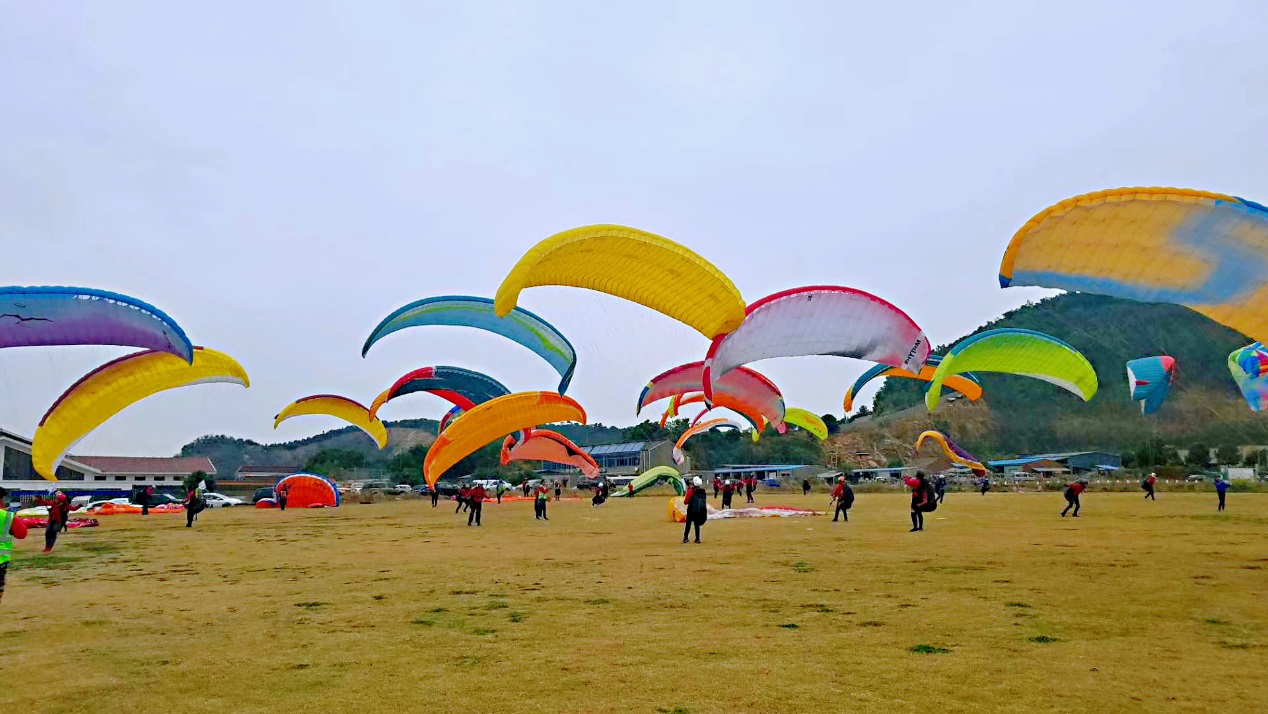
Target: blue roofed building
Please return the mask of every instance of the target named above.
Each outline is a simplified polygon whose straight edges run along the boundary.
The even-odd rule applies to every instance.
[[[1120,455],[1108,452],[1086,451],[1028,455],[1013,458],[988,461],[987,465],[991,470],[1008,475],[1023,473],[1038,473],[1045,474],[1068,473],[1077,474],[1099,472],[1113,472],[1122,468]]]
[[[674,463],[672,455],[674,444],[668,441],[643,441],[580,447],[594,458],[604,476],[635,476],[651,468],[658,466],[670,466],[685,474],[691,467],[690,457],[681,465]],[[579,471],[575,468],[560,464],[543,462],[537,472],[545,474],[575,474]]]

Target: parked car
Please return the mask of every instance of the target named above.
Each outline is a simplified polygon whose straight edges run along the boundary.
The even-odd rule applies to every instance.
[[[368,481],[361,485],[359,489],[355,492],[362,493],[375,492],[386,493],[390,491],[391,487],[387,482],[381,481]]]
[[[459,490],[459,484],[452,482],[438,481],[436,485],[436,489],[442,497],[449,497],[456,496]]]
[[[425,495],[430,495],[431,489],[424,483],[412,487],[412,492],[416,495],[422,496]]]
[[[265,499],[277,499],[273,488],[269,487],[264,487],[257,490],[253,496],[252,501],[253,504]]]
[[[411,486],[405,482],[401,484],[397,484],[390,487],[385,491],[388,493],[398,495],[403,495],[411,492]]]
[[[227,496],[217,493],[205,493],[205,499],[209,508],[218,508],[245,505],[245,502],[241,499]]]

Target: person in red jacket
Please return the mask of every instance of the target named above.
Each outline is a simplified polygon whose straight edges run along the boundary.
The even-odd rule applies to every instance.
[[[51,552],[56,542],[58,535],[63,529],[69,518],[70,508],[69,499],[65,493],[59,490],[50,498],[36,498],[35,503],[48,507],[48,519],[45,531],[45,544],[44,553]]]
[[[6,576],[13,548],[13,539],[26,539],[28,531],[24,523],[16,517],[15,513],[5,510],[7,494],[7,490],[0,486],[0,601],[4,596]]]
[[[852,489],[848,484],[844,476],[840,476],[837,484],[831,494],[831,501],[835,503],[834,517],[833,522],[837,522],[838,517],[843,517],[844,521],[848,523],[848,510],[852,507],[854,500],[854,493]]]
[[[1156,476],[1154,473],[1150,473],[1142,483],[1142,486],[1146,492],[1144,498],[1151,500],[1156,500],[1155,491]]]
[[[549,490],[545,481],[543,479],[539,484],[534,491],[535,519],[540,520],[549,520],[547,513],[547,505],[549,501]]]
[[[206,509],[207,503],[200,491],[196,483],[194,486],[189,489],[183,502],[187,517],[187,522],[186,527],[191,529],[195,519],[199,513]]]
[[[486,492],[482,485],[476,484],[468,491],[468,499],[469,509],[468,526],[474,525],[479,526],[481,525],[482,504],[486,497]]]
[[[470,489],[465,483],[459,488],[455,513],[458,513],[468,506],[468,501],[470,493]]]
[[[753,495],[757,486],[757,481],[756,477],[747,477],[745,481],[746,503],[754,503],[755,501]]]
[[[1072,507],[1074,509],[1072,517],[1079,517],[1080,503],[1080,494],[1087,488],[1088,481],[1082,480],[1067,484],[1064,494],[1067,504],[1061,515],[1063,518]]]
[[[721,508],[725,510],[731,508],[734,491],[738,489],[737,485],[732,484],[731,480],[727,479],[724,483],[722,490],[722,501]]]
[[[723,486],[721,477],[715,476],[712,483],[714,496],[716,498],[718,498]]]

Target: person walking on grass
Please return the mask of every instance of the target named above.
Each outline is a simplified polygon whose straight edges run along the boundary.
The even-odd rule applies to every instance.
[[[756,477],[749,477],[744,480],[745,482],[746,503],[754,503],[755,501],[753,495],[756,489]]]
[[[724,483],[722,490],[722,498],[721,509],[731,509],[733,495],[736,489],[729,478]]]
[[[498,504],[501,504],[503,495],[506,489],[503,481],[499,480],[496,487],[496,500]]]
[[[199,486],[200,482],[194,485],[190,487],[183,502],[187,517],[187,522],[186,527],[191,528],[198,514],[202,512],[208,506]]]
[[[915,478],[909,480],[908,484],[911,488],[911,515],[912,527],[909,532],[923,531],[925,513],[935,510],[937,506],[932,487],[923,471],[917,471]]]
[[[7,490],[0,486],[0,601],[2,601],[5,589],[6,578],[15,539],[26,539],[28,532],[25,524],[18,520],[15,513],[5,509],[7,494]]]
[[[1218,511],[1224,511],[1225,509],[1226,492],[1230,483],[1222,478],[1217,478],[1214,484],[1217,492],[1218,500]]]
[[[722,487],[722,478],[716,475],[712,482],[713,492],[714,497],[717,498],[719,497]]]
[[[1155,494],[1156,474],[1151,472],[1144,480],[1142,480],[1141,486],[1145,491],[1144,499],[1152,500],[1156,500]]]
[[[65,525],[69,519],[70,508],[69,499],[64,492],[57,490],[48,498],[39,498],[35,500],[36,504],[46,506],[48,510],[48,517],[45,532],[45,543],[44,554],[52,551],[60,532],[65,530]]]
[[[153,496],[154,490],[152,486],[146,486],[141,491],[140,498],[142,509],[141,515],[145,516],[149,516],[149,507]]]
[[[468,486],[465,483],[460,485],[457,497],[457,505],[455,511],[455,515],[467,507],[470,490]]]
[[[554,500],[557,502],[561,500],[562,487],[562,483],[558,480],[554,482]]]
[[[983,497],[986,493],[990,490],[991,485],[989,477],[983,476],[979,481],[980,492]]]
[[[1081,506],[1080,499],[1080,495],[1086,488],[1088,483],[1085,479],[1067,484],[1064,493],[1067,504],[1060,515],[1064,518],[1069,510],[1073,507],[1073,512],[1072,517],[1079,517],[1079,511]]]
[[[435,484],[433,484],[428,486],[431,502],[431,506],[434,508],[438,507],[439,495],[439,491]]]
[[[700,529],[707,519],[707,494],[703,486],[701,478],[697,476],[693,480],[684,497],[687,512],[684,527],[683,544],[688,543],[690,530],[694,525],[695,533],[695,543],[700,544]]]
[[[469,509],[468,526],[472,525],[481,526],[482,504],[486,497],[486,492],[483,486],[477,483],[469,490],[468,499]]]
[[[811,490],[811,485],[808,479],[803,479],[802,487],[803,493],[803,497],[808,496]]]
[[[545,481],[542,481],[536,489],[534,502],[535,508],[535,519],[540,520],[550,520],[547,516],[547,506],[549,499],[549,491]]]
[[[290,484],[284,484],[276,490],[277,501],[280,511],[285,511],[288,501]]]
[[[837,522],[839,515],[846,522],[848,522],[848,511],[852,506],[855,499],[854,493],[844,476],[840,476],[837,484],[831,494],[831,502],[835,503],[834,517],[832,522]]]
[[[935,479],[934,486],[936,497],[939,504],[943,503],[945,497],[945,493],[947,481],[943,474],[939,474]]]

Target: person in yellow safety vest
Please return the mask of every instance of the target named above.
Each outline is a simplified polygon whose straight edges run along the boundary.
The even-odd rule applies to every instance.
[[[12,553],[14,539],[24,539],[27,535],[27,527],[16,518],[16,514],[4,509],[7,492],[4,488],[0,487],[0,600],[3,599],[6,577]]]

